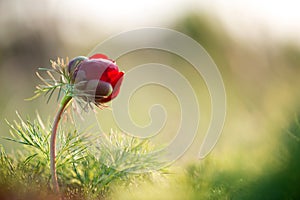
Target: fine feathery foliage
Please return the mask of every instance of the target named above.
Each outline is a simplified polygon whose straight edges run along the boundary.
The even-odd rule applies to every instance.
[[[64,97],[65,95],[70,96],[75,100],[73,106],[77,107],[78,114],[80,113],[79,110],[86,112],[93,109],[93,104],[95,103],[94,99],[96,95],[94,89],[86,90],[77,89],[80,88],[87,83],[87,80],[81,80],[74,83],[74,72],[68,72],[68,65],[69,59],[67,58],[65,59],[59,58],[55,61],[50,59],[51,64],[51,68],[39,68],[39,72],[36,72],[37,77],[41,80],[42,83],[36,86],[36,90],[34,92],[34,96],[26,100],[32,100],[37,98],[43,96],[47,98],[47,104],[50,100],[54,94],[57,94],[56,101],[59,101],[61,97]],[[98,108],[104,108],[108,106],[101,104],[97,104]]]
[[[68,72],[68,64],[69,60],[68,58],[64,59],[58,57],[56,61],[50,59],[51,68],[39,68],[39,72],[36,72],[37,77],[41,80],[42,83],[36,86],[36,91],[35,89],[34,94],[35,95],[25,100],[33,100],[41,96],[47,97],[47,104],[51,100],[54,94],[57,94],[56,100],[57,102],[66,95],[70,96],[76,101],[72,104],[78,106],[77,112],[81,108],[82,110],[87,111],[91,110],[92,106],[90,101],[86,101],[91,98],[91,94],[85,91],[79,91],[74,88],[76,88],[74,83],[72,83],[72,78],[73,74]],[[86,83],[83,81],[76,84],[80,85]]]
[[[133,180],[141,179],[146,180],[151,177],[154,172],[156,174],[163,165],[159,160],[158,154],[152,153],[154,149],[150,142],[112,131],[108,134],[101,134],[98,138],[85,133],[79,133],[75,130],[63,130],[61,129],[58,136],[57,157],[56,161],[59,184],[64,194],[67,198],[71,198],[75,197],[80,198],[97,199],[106,196],[109,192],[111,186],[115,183],[126,185],[131,184]],[[18,115],[19,120],[9,124],[12,137],[4,139],[23,145],[21,151],[8,155],[1,146],[0,153],[0,184],[4,190],[22,185],[17,191],[21,194],[30,191],[37,193],[41,191],[49,191],[50,180],[51,178],[49,167],[50,160],[49,155],[49,138],[51,130],[49,123],[45,125],[39,116],[33,121],[23,119]]]
[[[51,64],[51,68],[39,68],[39,71],[43,71],[47,73],[48,78],[44,78],[39,72],[35,72],[38,77],[43,83],[37,86],[36,85],[35,95],[27,100],[32,100],[42,95],[43,93],[47,98],[47,102],[49,102],[55,91],[58,90],[57,101],[58,101],[61,96],[65,94],[66,94],[72,90],[71,77],[71,76],[67,70],[67,62],[68,64],[69,60],[67,57],[65,62],[64,59],[59,58],[55,61],[50,60]]]

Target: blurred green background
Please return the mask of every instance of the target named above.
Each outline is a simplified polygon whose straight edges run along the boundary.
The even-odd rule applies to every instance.
[[[203,162],[208,162],[210,171],[202,170],[202,161],[197,159],[199,148],[209,121],[210,113],[209,97],[207,91],[197,95],[202,111],[202,125],[196,140],[183,158],[178,161],[178,165],[193,163],[189,173],[197,173],[192,182],[198,187],[194,182],[206,176],[213,180],[238,180],[234,184],[239,185],[239,177],[251,176],[252,180],[263,175],[268,171],[284,171],[284,175],[268,174],[266,182],[284,182],[285,178],[277,180],[273,177],[288,176],[299,171],[290,169],[286,158],[299,158],[299,134],[295,138],[295,150],[288,149],[291,143],[285,141],[289,134],[287,130],[292,126],[300,112],[299,108],[300,92],[299,87],[300,59],[299,16],[295,12],[296,3],[260,3],[256,1],[241,3],[229,0],[227,5],[219,1],[170,1],[112,1],[108,2],[92,1],[68,1],[0,0],[0,89],[1,93],[0,106],[0,136],[8,136],[8,127],[4,120],[13,121],[16,117],[15,110],[22,115],[34,117],[37,111],[45,118],[52,117],[56,108],[55,100],[45,105],[46,99],[41,98],[33,101],[23,101],[33,95],[34,87],[40,82],[35,74],[36,68],[49,66],[49,59],[60,57],[72,57],[88,54],[97,44],[113,34],[139,27],[155,26],[171,28],[184,33],[196,40],[205,48],[218,66],[224,80],[227,97],[227,118],[221,137],[213,151]],[[174,131],[174,124],[178,124],[179,115],[176,100],[166,91],[162,91],[160,96],[151,97],[151,92],[162,89],[149,87],[137,92],[131,102],[133,119],[142,125],[148,122],[147,111],[150,105],[156,102],[168,105],[168,119],[163,136],[163,141],[168,141]],[[193,77],[188,64],[174,56],[156,51],[145,50],[131,53],[117,61],[123,70],[128,70],[136,64],[150,62],[164,62],[182,72],[197,90],[205,88],[202,77]],[[253,190],[258,192],[261,190],[274,192],[277,186],[272,189],[264,188],[262,180]],[[113,121],[110,115],[105,122],[105,130],[109,130]],[[1,139],[1,143],[8,150],[14,149],[12,144]],[[111,111],[105,110],[99,115],[108,116]],[[215,170],[219,171],[214,176],[210,176]],[[166,101],[165,94],[170,96]],[[290,182],[296,186],[298,182]],[[235,196],[238,200],[243,197]],[[230,173],[221,174],[225,171]]]

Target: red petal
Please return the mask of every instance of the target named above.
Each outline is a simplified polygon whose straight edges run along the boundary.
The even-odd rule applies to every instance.
[[[100,58],[104,59],[108,59],[108,57],[106,55],[102,54],[95,54],[92,56],[88,58],[91,59],[99,59]]]
[[[108,66],[105,71],[102,75],[100,80],[107,82],[108,82],[114,87],[113,81],[114,83],[115,77],[116,79],[119,73],[118,67],[116,65],[112,64]]]
[[[113,86],[113,91],[111,95],[105,98],[99,100],[98,102],[101,103],[105,103],[110,101],[116,97],[119,93],[121,84],[123,80],[124,72],[120,71],[122,72],[118,72],[117,76],[114,78],[114,82],[112,86]]]

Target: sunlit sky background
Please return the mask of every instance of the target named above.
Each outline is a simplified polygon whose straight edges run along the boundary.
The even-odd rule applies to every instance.
[[[60,22],[61,29],[61,33],[67,40],[68,38],[74,42],[74,38],[81,38],[87,31],[92,39],[98,36],[93,34],[91,27],[101,31],[104,36],[110,36],[117,33],[140,27],[153,26],[168,27],[178,19],[181,19],[189,13],[209,14],[212,20],[221,21],[237,38],[250,39],[264,38],[279,39],[288,39],[294,43],[300,44],[300,1],[296,0],[228,0],[109,0],[105,1],[101,0],[66,0],[62,1],[54,0],[41,1],[33,0],[7,0],[1,2],[0,13],[0,21],[8,21],[12,18],[18,19],[20,23],[25,20],[26,24],[31,24],[34,26],[39,23],[45,23],[42,17],[53,16]],[[2,35],[11,35],[8,28],[0,30],[0,39]],[[78,27],[79,25],[86,24],[86,27]],[[6,42],[6,37],[1,38],[4,38],[2,42]],[[81,32],[82,29],[89,29]],[[95,34],[99,34],[98,30]]]
[[[88,15],[91,21],[98,21],[104,22],[110,25],[110,31],[114,31],[128,29],[140,26],[163,25],[168,22],[179,17],[189,11],[210,13],[220,18],[227,26],[231,30],[240,36],[243,34],[248,33],[253,36],[257,34],[270,34],[275,37],[291,37],[300,41],[300,1],[296,0],[245,0],[153,0],[149,1],[139,0],[116,0],[102,1],[88,0],[84,1],[78,0],[70,0],[60,1],[52,0],[51,7],[57,9],[57,7],[62,9],[71,5],[76,5],[81,8],[81,13],[76,9],[67,12],[76,12],[78,17],[84,18]]]

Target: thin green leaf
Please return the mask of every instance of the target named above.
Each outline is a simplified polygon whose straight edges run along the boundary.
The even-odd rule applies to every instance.
[[[38,153],[36,153],[34,154],[29,156],[25,159],[23,164],[25,165],[38,155]]]

